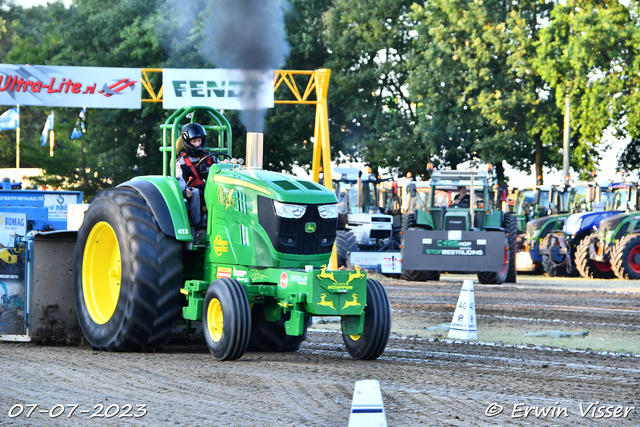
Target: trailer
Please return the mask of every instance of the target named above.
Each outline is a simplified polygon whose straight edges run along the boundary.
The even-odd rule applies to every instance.
[[[21,189],[21,183],[5,179],[0,190],[0,281],[3,293],[0,308],[0,340],[11,341],[61,340],[67,342],[71,340],[79,341],[81,334],[76,315],[75,303],[72,297],[73,250],[75,245],[75,231],[68,231],[69,212],[83,205],[83,193],[78,191],[44,190]]]

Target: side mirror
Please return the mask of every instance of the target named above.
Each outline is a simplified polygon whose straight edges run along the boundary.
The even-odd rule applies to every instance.
[[[411,184],[410,186],[409,184],[409,189],[410,195],[411,197],[415,197],[417,196],[417,192],[415,184]]]
[[[533,205],[536,206],[540,204],[541,192],[542,191],[538,188],[536,188],[534,194],[533,201]]]
[[[586,203],[590,203],[594,201],[595,197],[595,191],[596,191],[595,187],[593,187],[589,186],[588,188],[587,186],[586,197]]]

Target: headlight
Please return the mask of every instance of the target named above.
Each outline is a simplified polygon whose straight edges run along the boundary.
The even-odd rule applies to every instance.
[[[322,205],[318,206],[318,211],[321,218],[326,219],[333,219],[338,217],[338,213],[337,204],[332,204],[328,205]]]
[[[293,219],[299,219],[305,214],[306,210],[306,206],[297,205],[291,204],[285,204],[280,202],[274,201],[274,204],[277,215],[282,218]]]

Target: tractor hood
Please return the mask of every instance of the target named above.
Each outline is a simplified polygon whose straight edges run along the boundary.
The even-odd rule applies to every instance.
[[[311,181],[260,169],[247,169],[229,164],[213,164],[208,178],[219,184],[229,184],[254,190],[259,194],[277,201],[288,203],[321,204],[338,203],[335,194],[329,189]]]
[[[601,221],[605,219],[620,213],[620,211],[608,211],[604,212],[586,212],[573,214],[567,217],[563,229],[564,233],[571,236],[575,235],[581,231],[598,227]]]
[[[618,213],[617,215],[613,215],[606,219],[601,222],[600,226],[601,232],[603,236],[607,234],[607,232],[615,230],[621,222],[627,219],[631,215],[628,213]]]

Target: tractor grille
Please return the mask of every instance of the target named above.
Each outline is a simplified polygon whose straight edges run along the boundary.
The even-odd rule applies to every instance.
[[[465,217],[448,217],[445,221],[445,230],[467,230],[467,222]]]
[[[298,220],[281,218],[277,216],[271,199],[258,196],[258,216],[259,222],[266,232],[275,250],[281,253],[301,255],[308,255],[325,254],[331,252],[336,237],[337,219],[324,220],[319,215],[316,205],[308,205],[305,214]],[[315,223],[316,231],[311,233],[305,231],[305,226],[309,223]]]
[[[384,239],[392,237],[391,236],[391,230],[371,230],[370,234],[370,238],[380,239]]]

